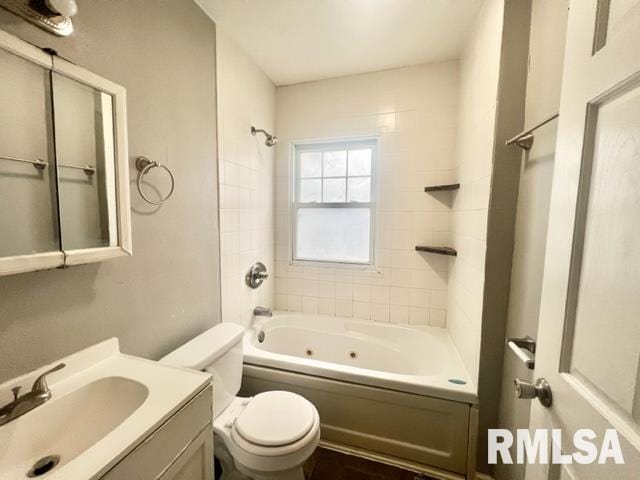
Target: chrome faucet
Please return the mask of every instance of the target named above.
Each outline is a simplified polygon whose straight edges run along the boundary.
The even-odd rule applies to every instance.
[[[259,316],[272,317],[272,310],[268,308],[260,306],[258,306],[254,308],[253,313],[254,316]]]
[[[46,379],[48,375],[65,367],[65,363],[60,363],[42,374],[36,379],[32,387],[31,391],[21,396],[19,394],[21,387],[17,386],[12,389],[14,400],[0,408],[0,426],[4,425],[23,415],[46,402],[50,399],[52,395],[47,384]]]

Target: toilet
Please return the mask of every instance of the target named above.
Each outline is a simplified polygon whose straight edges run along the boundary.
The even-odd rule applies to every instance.
[[[244,479],[263,480],[304,480],[302,466],[318,445],[320,436],[319,415],[315,407],[302,396],[287,391],[275,391],[265,392],[249,398],[235,396],[240,391],[243,363],[242,340],[245,328],[233,323],[220,323],[162,358],[160,362],[169,365],[205,371],[213,375],[213,409],[214,451],[223,468],[222,480],[240,480]]]

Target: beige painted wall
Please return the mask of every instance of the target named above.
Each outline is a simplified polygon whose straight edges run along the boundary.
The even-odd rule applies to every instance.
[[[153,208],[142,201],[133,185],[132,193],[134,256],[97,264],[0,278],[0,382],[112,336],[119,336],[123,351],[156,359],[220,320],[217,191],[215,77],[215,24],[191,1],[159,2],[151,0],[98,2],[90,0],[79,0],[79,14],[74,20],[77,32],[67,40],[55,37],[0,9],[0,28],[37,45],[55,48],[62,56],[127,88],[130,165],[137,155],[145,155],[169,165],[176,175],[176,191],[171,200],[162,208]],[[163,189],[163,179],[155,175],[149,179]],[[136,174],[133,167],[130,171],[133,183]]]
[[[255,306],[273,307],[275,289],[274,252],[274,148],[265,147],[263,135],[252,136],[250,131],[251,125],[274,134],[275,124],[275,85],[226,32],[219,28],[217,32],[217,69],[218,88],[220,216],[222,297],[222,319],[248,326]],[[266,265],[270,277],[257,289],[252,289],[245,284],[245,275],[251,265],[259,261]]]
[[[529,335],[535,338],[537,333],[551,187],[554,159],[557,122],[553,122],[537,131],[532,149],[522,155],[515,230],[515,234],[506,335],[518,337]],[[525,125],[531,125],[558,111],[569,0],[533,0],[532,4],[529,59],[525,113]],[[527,428],[529,424],[530,403],[515,399],[513,392],[513,379],[517,377],[533,382],[533,371],[526,369],[510,350],[505,350],[504,357],[499,418],[499,427],[508,429]],[[515,465],[499,465],[496,469],[495,476],[497,480],[518,480],[524,478],[524,467]]]

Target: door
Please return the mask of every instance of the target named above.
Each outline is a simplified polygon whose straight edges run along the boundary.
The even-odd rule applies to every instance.
[[[574,452],[573,434],[580,429],[592,429],[597,436],[594,442],[599,449],[607,429],[616,429],[625,464],[615,464],[611,457],[603,464],[584,464],[544,465],[533,463],[527,466],[526,480],[551,479],[640,479],[640,89],[640,0],[572,0],[570,7],[557,144],[541,305],[535,377],[547,379],[552,391],[554,403],[548,408],[535,400],[532,405],[530,429],[562,429],[561,452],[568,455]]]

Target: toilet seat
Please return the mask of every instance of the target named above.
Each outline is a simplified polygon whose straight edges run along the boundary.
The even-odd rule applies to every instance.
[[[293,443],[304,437],[312,428],[315,418],[315,411],[311,403],[304,398],[291,392],[281,391],[271,391],[258,394],[252,398],[240,415],[236,419],[233,425],[232,435],[235,441],[238,435],[248,442],[252,444],[264,447],[277,447]]]
[[[311,454],[318,444],[320,435],[320,420],[317,410],[309,401],[298,395],[288,392],[265,392],[252,398],[236,398],[223,412],[214,419],[214,431],[223,442],[231,454],[239,469],[244,471],[271,472],[287,470],[303,463]],[[277,423],[262,420],[263,416],[281,419],[278,429],[286,422],[281,418],[287,418],[274,400],[281,400],[290,395],[296,399],[286,398],[287,404],[293,405],[295,429],[291,427],[281,428],[286,433],[273,435],[266,430]],[[259,442],[281,443],[285,440],[296,439],[290,442],[279,445],[262,445],[248,440],[237,429],[238,424],[243,433]],[[260,425],[254,430],[256,417],[259,418]],[[260,399],[250,410],[249,407],[256,399]],[[272,415],[274,411],[281,410],[277,415]],[[249,414],[242,421],[245,411]],[[285,393],[285,396],[275,394]],[[311,418],[310,426],[307,422]]]

